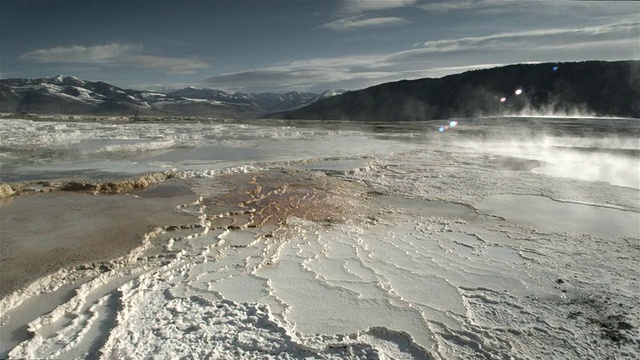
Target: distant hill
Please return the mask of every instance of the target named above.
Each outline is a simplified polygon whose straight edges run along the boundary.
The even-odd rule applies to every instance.
[[[572,63],[521,64],[466,72],[435,79],[428,78],[387,83],[321,100],[296,110],[271,114],[267,117],[287,119],[347,120],[366,121],[410,121],[467,117],[534,113],[541,114],[585,114],[640,118],[640,61],[589,61]]]
[[[39,79],[0,79],[0,112],[51,114],[100,114],[133,116],[138,115],[152,115],[204,116],[226,118],[251,118],[270,112],[296,109],[327,97],[326,93],[320,94],[305,92],[291,92],[283,94],[269,93],[246,94],[242,93],[230,94],[220,90],[190,87],[169,92],[145,91],[120,88],[104,82],[83,80],[72,76],[62,76],[58,75]]]

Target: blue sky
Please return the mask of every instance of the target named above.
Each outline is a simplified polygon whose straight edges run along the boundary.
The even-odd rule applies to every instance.
[[[1,0],[0,5],[0,77],[39,77],[64,74],[108,82],[121,87],[154,89],[175,88],[191,85],[234,91],[317,91],[332,89],[357,89],[385,82],[426,77],[439,77],[472,69],[517,63],[592,60],[640,59],[640,1],[515,1],[501,0],[469,1],[465,0],[437,1],[404,0],[386,1],[263,0],[259,1],[159,1],[149,0],[127,1],[57,1]]]

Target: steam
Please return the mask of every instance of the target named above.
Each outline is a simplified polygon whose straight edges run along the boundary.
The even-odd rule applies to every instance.
[[[543,116],[553,117],[553,120],[523,116],[516,118],[511,117],[460,121],[461,126],[453,130],[463,130],[456,137],[454,144],[466,152],[478,153],[490,156],[494,155],[538,161],[539,166],[531,168],[531,172],[581,180],[606,182],[614,185],[640,189],[640,120],[630,119],[607,120],[602,118],[594,119],[575,119],[575,113],[565,115],[574,119],[558,119],[558,115],[537,112]]]
[[[498,116],[505,117],[553,117],[558,118],[569,117],[574,118],[597,117],[610,117],[621,118],[611,113],[593,110],[587,103],[577,102],[569,94],[549,92],[541,92],[533,88],[520,87],[515,85],[509,89],[503,91],[489,90],[481,86],[476,87],[465,85],[456,98],[456,107],[448,117],[460,116],[469,118],[490,117]]]
[[[597,117],[597,114],[586,105],[585,104],[577,105],[568,108],[556,102],[554,102],[541,106],[535,107],[528,103],[519,111],[505,113],[501,116],[522,117],[553,117],[557,118],[564,117],[576,118]]]

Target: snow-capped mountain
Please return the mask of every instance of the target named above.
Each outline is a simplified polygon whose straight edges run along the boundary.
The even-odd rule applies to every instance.
[[[117,113],[140,107],[152,107],[141,95],[142,92],[134,90],[125,90],[100,81],[95,82],[82,80],[72,76],[57,76],[35,79],[0,79],[0,111],[21,112],[77,114],[86,113]]]
[[[191,87],[164,92],[156,91],[145,91],[120,88],[101,81],[90,81],[71,76],[56,75],[51,77],[32,79],[0,79],[0,112],[48,113],[57,114],[113,114],[128,115],[134,113],[141,115],[184,115],[240,118],[245,117],[255,117],[268,112],[292,110],[311,103],[328,96],[329,92],[321,94],[306,92],[290,92],[282,94],[272,93],[238,93],[231,94],[221,90]]]
[[[315,93],[307,92],[299,92],[295,91],[281,94],[277,93],[248,93],[238,92],[231,94],[224,91],[206,88],[197,88],[192,86],[168,93],[168,95],[191,99],[210,100],[248,106],[254,106],[261,112],[267,112],[280,111],[284,109],[293,109],[310,103],[317,99],[319,95]]]
[[[253,93],[249,94],[239,93],[235,93],[234,96],[236,96],[247,99],[251,99],[261,110],[268,112],[279,111],[284,108],[293,109],[308,104],[319,95],[315,93],[294,91],[282,94],[272,93]]]
[[[335,96],[340,95],[341,95],[347,92],[347,90],[341,89],[338,89],[334,90],[328,90],[324,92],[317,97],[317,101],[318,100]]]

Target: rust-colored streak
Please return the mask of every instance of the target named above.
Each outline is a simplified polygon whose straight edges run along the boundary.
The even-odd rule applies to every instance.
[[[317,222],[340,222],[346,213],[355,208],[357,197],[363,194],[362,190],[355,184],[317,172],[300,171],[296,172],[270,171],[255,175],[230,175],[219,178],[230,189],[221,195],[204,199],[203,204],[212,206],[213,209],[224,209],[251,210],[246,226],[251,227],[262,226],[269,223],[284,224],[289,217],[294,217]],[[218,218],[221,214],[209,213],[210,218]],[[239,223],[234,221],[234,226]]]

